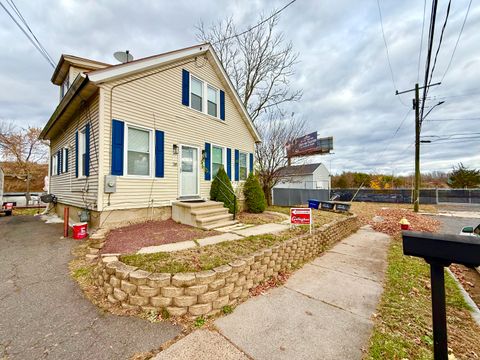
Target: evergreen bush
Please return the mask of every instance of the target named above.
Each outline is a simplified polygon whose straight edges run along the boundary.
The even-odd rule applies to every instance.
[[[229,208],[229,212],[233,213],[234,206],[234,202],[233,187],[229,178],[222,165],[221,166],[212,182],[210,192],[210,199],[214,201],[218,201],[223,203],[225,207]],[[238,213],[238,206],[236,206],[237,211]]]
[[[265,210],[266,206],[266,201],[265,196],[259,181],[257,177],[251,172],[248,177],[244,185],[243,192],[244,192],[245,200],[246,210],[251,213],[261,213]]]

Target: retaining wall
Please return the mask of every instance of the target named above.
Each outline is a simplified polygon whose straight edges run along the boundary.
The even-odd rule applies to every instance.
[[[248,297],[250,289],[269,277],[277,275],[281,271],[288,270],[316,257],[338,241],[356,231],[360,226],[356,216],[351,216],[345,219],[317,228],[313,234],[308,234],[290,239],[242,258],[228,264],[210,270],[193,273],[150,273],[122,263],[116,256],[108,256],[100,259],[93,273],[96,285],[109,302],[120,305],[125,308],[132,309],[155,310],[159,311],[166,309],[170,315],[177,316],[186,315],[192,317],[204,315],[216,315],[225,305],[233,305]]]

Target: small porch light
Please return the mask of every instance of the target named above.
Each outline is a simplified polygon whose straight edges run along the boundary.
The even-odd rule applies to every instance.
[[[177,144],[173,144],[173,153],[174,155],[178,155],[179,151],[179,149]]]

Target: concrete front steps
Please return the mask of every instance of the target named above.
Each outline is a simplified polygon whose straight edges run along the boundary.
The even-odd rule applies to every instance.
[[[184,224],[209,230],[235,225],[239,222],[233,219],[233,215],[229,213],[227,208],[225,208],[221,202],[209,201],[200,201],[196,202],[192,201],[180,201],[172,203],[172,216],[173,220]]]

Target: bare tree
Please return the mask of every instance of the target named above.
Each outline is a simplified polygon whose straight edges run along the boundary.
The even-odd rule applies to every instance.
[[[245,32],[239,34],[232,18],[225,19],[207,28],[201,22],[197,27],[199,32],[197,36],[200,41],[212,43],[226,71],[233,83],[250,116],[254,122],[262,115],[272,110],[284,116],[282,105],[299,100],[302,95],[302,90],[292,90],[290,86],[290,80],[294,73],[294,67],[297,62],[298,54],[293,51],[292,43],[285,40],[283,32],[275,31],[278,24],[278,16],[274,16],[266,22]]]
[[[306,130],[306,124],[304,120],[299,120],[294,118],[286,119],[280,119],[275,116],[271,116],[257,125],[257,128],[263,140],[261,144],[257,145],[256,150],[257,169],[260,181],[269,206],[272,204],[271,190],[281,179],[280,169],[287,165],[286,148],[286,144],[290,143],[296,138],[304,134]]]
[[[0,122],[0,153],[5,161],[13,162],[14,175],[18,178],[24,178],[26,182],[26,197],[28,206],[30,198],[30,184],[32,171],[35,167],[35,165],[46,162],[48,157],[48,143],[38,138],[42,129],[35,127],[29,127],[26,129],[16,127],[12,122]]]

